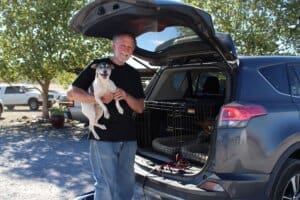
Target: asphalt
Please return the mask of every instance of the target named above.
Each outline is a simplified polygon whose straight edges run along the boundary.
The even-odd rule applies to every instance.
[[[42,199],[49,200],[65,200],[74,199],[76,196],[93,190],[93,180],[88,159],[89,149],[88,151],[87,128],[81,124],[66,123],[63,129],[55,129],[48,122],[38,121],[33,122],[0,124],[0,200],[38,200]]]

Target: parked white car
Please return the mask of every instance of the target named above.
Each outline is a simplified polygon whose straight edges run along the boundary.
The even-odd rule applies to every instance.
[[[42,103],[42,96],[40,92],[37,88],[26,86],[28,85],[16,84],[10,85],[6,84],[2,84],[1,86],[0,84],[0,97],[3,101],[3,105],[7,107],[9,110],[13,110],[15,106],[29,106],[30,110],[38,110],[39,107]]]

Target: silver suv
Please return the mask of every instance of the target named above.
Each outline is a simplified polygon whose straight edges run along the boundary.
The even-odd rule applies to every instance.
[[[137,47],[135,55],[148,61],[152,64],[162,66],[161,70],[154,76],[146,90],[145,112],[141,115],[136,115],[139,147],[135,161],[136,179],[139,185],[135,198],[140,199],[198,199],[213,200],[220,199],[259,200],[300,199],[300,57],[294,56],[237,56],[234,44],[229,34],[215,32],[211,16],[203,10],[175,1],[121,0],[115,1],[94,1],[82,9],[73,17],[71,24],[74,30],[88,36],[111,38],[117,32],[129,32],[137,36]]]

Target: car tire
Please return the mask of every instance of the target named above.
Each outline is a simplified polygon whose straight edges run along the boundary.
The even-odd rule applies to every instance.
[[[271,195],[272,193],[272,200],[293,199],[299,199],[300,197],[300,160],[292,159],[288,159],[284,166],[283,166],[281,171],[279,172],[275,181],[275,187],[274,185]]]
[[[33,111],[38,110],[39,106],[39,104],[37,100],[38,99],[30,99],[28,103],[30,110],[35,110]]]
[[[8,110],[10,110],[11,111],[12,109],[13,111],[15,106],[11,105],[7,106],[6,106]]]

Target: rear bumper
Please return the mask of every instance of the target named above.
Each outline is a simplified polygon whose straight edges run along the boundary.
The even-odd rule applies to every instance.
[[[146,178],[141,176],[137,174],[136,176],[136,180],[140,190],[138,195],[146,197],[152,200],[160,200],[164,199],[173,200],[187,200],[185,199],[194,200],[230,200],[230,199],[226,193],[218,192],[207,192],[199,189],[198,191],[196,190],[188,190],[184,189],[157,182],[146,177]]]
[[[233,176],[229,175],[228,177],[223,179],[219,177],[215,180],[224,188],[224,192],[208,191],[204,190],[198,187],[191,182],[190,184],[183,184],[178,181],[173,181],[169,179],[157,176],[148,172],[144,173],[145,171],[138,166],[135,166],[136,178],[137,183],[141,189],[140,188],[139,195],[143,197],[149,197],[150,200],[155,199],[162,200],[160,199],[177,200],[187,200],[185,199],[194,200],[254,200],[252,199],[261,200],[268,200],[265,190],[267,182],[269,175],[255,175],[251,176],[251,179],[245,179],[245,176],[241,175],[241,179],[234,175]]]

